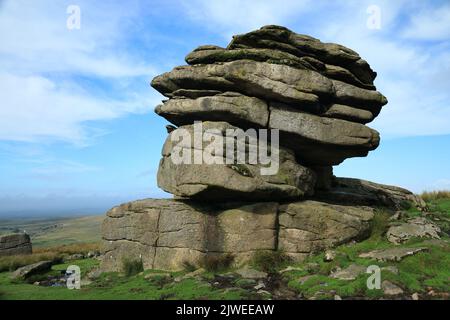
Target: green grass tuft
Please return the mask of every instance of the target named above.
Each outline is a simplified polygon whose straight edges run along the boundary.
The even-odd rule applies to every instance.
[[[281,250],[275,251],[258,251],[254,254],[253,261],[253,265],[263,271],[270,273],[275,273],[276,271],[290,262],[291,262],[291,258]]]
[[[122,261],[122,270],[124,274],[126,277],[130,277],[144,271],[142,259],[134,259],[124,258]]]

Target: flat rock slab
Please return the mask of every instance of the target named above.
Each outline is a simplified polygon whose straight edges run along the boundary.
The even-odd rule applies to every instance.
[[[236,273],[240,275],[242,278],[249,279],[257,280],[267,278],[268,274],[265,272],[264,272],[249,268],[245,267],[247,268],[243,268],[236,271]]]
[[[359,257],[364,258],[368,258],[375,259],[381,261],[400,261],[404,258],[415,254],[421,252],[429,250],[425,247],[419,247],[417,248],[392,248],[381,250],[376,250],[360,254]]]
[[[405,223],[398,225],[391,226],[388,230],[386,234],[387,240],[393,243],[399,244],[404,242],[412,238],[423,238],[440,239],[439,233],[441,232],[440,228],[428,219],[421,217],[410,219]]]
[[[201,201],[224,201],[238,199],[242,201],[273,201],[299,199],[314,192],[316,177],[312,170],[297,163],[293,152],[286,148],[273,149],[265,143],[261,144],[257,137],[247,139],[243,130],[224,122],[205,122],[198,124],[183,126],[171,132],[164,145],[157,176],[158,187],[179,197],[195,199]],[[237,144],[231,136],[231,145],[243,145],[242,152],[237,151],[235,157],[235,149],[229,145],[229,131],[242,134]],[[210,135],[216,144],[196,138],[198,132],[203,136]],[[271,154],[268,164],[261,164],[261,154]],[[201,159],[197,163],[196,156],[199,152]],[[243,161],[238,161],[240,152],[243,156]],[[231,150],[231,158],[227,152]]]
[[[335,272],[329,275],[332,279],[333,278],[341,280],[348,280],[348,281],[356,279],[359,275],[364,273],[366,271],[366,267],[360,265],[352,264],[351,265],[344,269]]]
[[[426,209],[427,205],[421,198],[410,191],[400,187],[375,183],[370,181],[359,179],[338,177],[334,179],[334,183],[331,189],[324,191],[316,192],[314,198],[322,201],[350,205],[381,206],[396,210],[401,210],[408,206],[412,205],[421,210]]]
[[[12,273],[11,278],[14,279],[25,279],[33,275],[49,271],[51,269],[52,263],[51,261],[41,261],[36,263],[19,268]]]

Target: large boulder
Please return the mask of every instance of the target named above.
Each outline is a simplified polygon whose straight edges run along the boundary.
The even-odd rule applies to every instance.
[[[276,250],[276,220],[278,203],[269,202],[248,204],[236,203],[209,204],[190,201],[149,199],[127,203],[109,210],[101,228],[106,252],[103,258],[102,265],[104,270],[121,271],[123,258],[141,259],[145,268],[176,270],[182,269],[184,261],[198,266],[207,255],[233,254],[237,264],[250,260],[255,250]]]
[[[19,255],[32,254],[32,246],[30,238],[28,234],[22,233],[18,233],[14,234],[5,235],[0,237],[0,256]]]
[[[297,259],[301,259],[310,254],[320,252],[332,247],[354,240],[362,240],[370,235],[371,220],[373,219],[374,213],[373,209],[368,207],[355,207],[329,204],[315,201],[303,201],[281,205],[279,209],[279,235],[278,242],[279,248],[291,256]]]
[[[244,201],[273,201],[291,199],[298,199],[306,195],[312,195],[315,185],[315,172],[298,164],[292,151],[283,148],[271,150],[271,145],[261,145],[258,139],[247,139],[244,135],[240,141],[245,141],[244,149],[242,153],[246,159],[240,163],[232,148],[232,160],[224,147],[229,140],[226,140],[228,130],[235,132],[240,129],[223,122],[203,122],[199,128],[200,137],[196,139],[195,125],[183,126],[171,132],[164,145],[157,177],[159,187],[179,197],[188,197],[193,199],[209,201],[235,200]],[[266,165],[261,164],[260,154],[270,154],[271,163]],[[208,149],[211,141],[219,141],[218,148]],[[204,142],[201,137],[208,133],[214,138]],[[202,158],[200,163],[196,162],[196,152],[199,152]],[[186,155],[185,161],[181,162],[177,159]],[[248,161],[252,157],[257,161]],[[231,143],[235,143],[232,137]]]
[[[270,251],[282,249],[296,260],[301,260],[309,255],[354,239],[361,239],[368,235],[371,220],[373,216],[373,210],[369,208],[336,206],[313,201],[297,202],[281,205],[275,202],[237,203],[230,202],[214,203],[197,202],[191,200],[147,199],[124,204],[110,210],[103,223],[102,230],[105,252],[102,263],[103,270],[121,271],[123,259],[142,260],[144,268],[175,270],[182,269],[185,263],[201,265],[205,258],[209,256],[233,255],[236,266],[249,262],[257,251]]]

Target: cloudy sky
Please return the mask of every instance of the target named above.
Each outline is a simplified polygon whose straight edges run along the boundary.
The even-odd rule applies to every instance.
[[[348,159],[334,171],[337,175],[363,178],[383,183],[399,185],[415,191],[450,188],[450,1],[351,1],[286,0],[282,1],[250,0],[108,1],[0,0],[0,214],[23,213],[55,214],[60,213],[98,213],[117,203],[145,197],[168,197],[156,185],[156,173],[162,144],[166,136],[165,121],[152,112],[162,97],[148,85],[154,76],[184,63],[184,56],[199,44],[226,45],[233,34],[244,33],[268,24],[281,24],[299,33],[309,34],[326,42],[341,43],[357,51],[378,72],[377,87],[390,101],[381,114],[370,126],[381,132],[382,145],[366,158]],[[79,6],[81,19],[79,29],[67,28],[67,21],[71,14],[70,5]],[[370,22],[379,9],[381,28],[374,28]]]

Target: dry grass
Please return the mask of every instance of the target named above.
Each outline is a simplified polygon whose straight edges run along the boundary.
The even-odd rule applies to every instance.
[[[101,251],[101,243],[80,243],[65,245],[63,245],[52,247],[39,248],[33,249],[33,253],[45,253],[66,254],[77,254],[75,253],[85,254],[89,252],[90,251]]]
[[[33,254],[29,255],[17,255],[0,257],[0,272],[7,271],[13,271],[20,267],[31,264],[41,261],[48,260],[54,261],[56,263],[63,261],[64,256],[78,253],[85,254],[91,251],[100,251],[101,247],[100,243],[87,243],[85,244],[77,244],[65,245],[53,247],[41,248],[33,249]]]
[[[450,199],[450,191],[448,190],[439,190],[441,191],[422,192],[420,195],[423,200],[427,202],[440,199]]]
[[[29,255],[17,255],[0,257],[0,272],[9,271],[13,271],[20,267],[42,261],[48,260],[53,261],[56,263],[62,261],[62,255],[55,253],[47,252],[49,253],[36,253]]]

